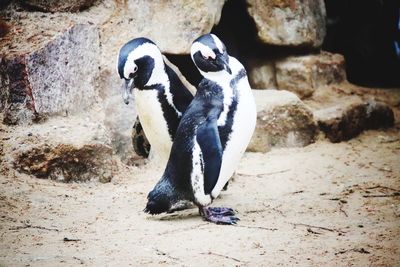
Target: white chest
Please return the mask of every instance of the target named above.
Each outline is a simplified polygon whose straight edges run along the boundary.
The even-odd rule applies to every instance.
[[[230,179],[237,167],[243,154],[245,151],[249,143],[255,128],[256,122],[256,107],[253,95],[246,76],[237,83],[238,93],[238,105],[233,120],[232,131],[226,145],[223,156],[220,174],[218,181],[212,192],[213,197],[217,197],[225,184]]]
[[[151,145],[153,153],[158,156],[162,159],[166,161],[168,159],[172,144],[172,141],[168,131],[168,127],[164,117],[161,105],[158,99],[158,90],[139,90],[135,89],[134,92],[135,101],[138,114],[140,120],[144,131]]]

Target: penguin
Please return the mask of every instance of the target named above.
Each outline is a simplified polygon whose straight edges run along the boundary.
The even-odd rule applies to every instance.
[[[117,70],[120,77],[124,82],[123,99],[125,104],[129,104],[130,97],[133,90],[136,107],[140,123],[135,124],[135,130],[142,128],[154,152],[162,162],[167,161],[179,122],[186,109],[193,98],[192,94],[179,78],[172,68],[167,65],[164,60],[161,52],[154,42],[146,38],[141,37],[129,41],[120,49],[118,57]],[[142,155],[146,155],[148,148],[144,140],[143,144],[138,144],[144,147],[135,149]]]
[[[219,224],[235,224],[239,220],[232,208],[218,207],[208,207],[220,193],[223,187],[233,174],[250,140],[255,128],[256,120],[256,109],[254,100],[244,67],[238,60],[228,55],[225,46],[219,38],[212,34],[206,34],[195,40],[191,47],[191,56],[194,63],[204,78],[198,85],[196,95],[184,114],[178,127],[167,165],[163,175],[152,191],[148,195],[148,201],[144,211],[152,215],[170,211],[174,205],[180,201],[191,201],[198,206],[200,215],[207,221]]]
[[[191,48],[191,56],[193,61],[201,74],[204,78],[216,82],[224,91],[224,109],[218,121],[218,128],[223,148],[223,158],[220,176],[218,182],[213,190],[213,195],[217,196],[234,173],[250,141],[255,129],[257,117],[256,105],[244,66],[234,57],[228,55],[224,44],[215,34],[205,34],[194,41]],[[230,78],[224,71],[213,71],[214,60],[214,54],[218,55],[225,54],[231,73]]]

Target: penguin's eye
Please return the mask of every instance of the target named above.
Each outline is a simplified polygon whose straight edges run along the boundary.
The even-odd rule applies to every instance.
[[[138,68],[136,65],[134,68],[134,72],[136,72]]]

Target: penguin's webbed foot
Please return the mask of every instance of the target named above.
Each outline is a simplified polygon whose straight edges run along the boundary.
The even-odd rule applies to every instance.
[[[205,220],[211,222],[218,224],[222,224],[233,225],[237,223],[240,219],[239,218],[235,216],[235,212],[231,208],[219,207],[203,207],[201,208],[200,209],[200,213]]]

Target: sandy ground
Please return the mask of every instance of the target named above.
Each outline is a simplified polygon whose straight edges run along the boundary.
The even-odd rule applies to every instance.
[[[152,217],[142,212],[146,202],[146,195],[160,177],[161,170],[156,170],[152,163],[139,167],[124,167],[112,183],[104,184],[95,183],[67,184],[16,174],[1,177],[0,200],[0,266],[240,266],[400,266],[400,167],[400,130],[393,129],[388,131],[368,131],[353,140],[337,144],[321,141],[303,148],[277,149],[265,154],[249,153],[245,155],[229,188],[214,202],[213,206],[226,206],[234,208],[241,220],[237,226],[225,226],[208,223],[200,218],[196,209]]]

